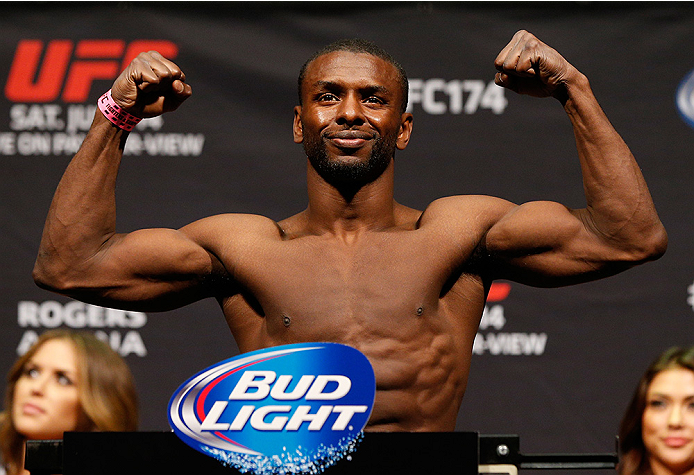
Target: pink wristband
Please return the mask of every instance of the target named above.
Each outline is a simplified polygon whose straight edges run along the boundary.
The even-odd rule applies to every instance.
[[[133,129],[142,119],[131,114],[124,110],[117,104],[116,104],[111,95],[111,90],[109,90],[100,97],[98,101],[98,107],[105,117],[116,126],[128,132],[133,130]]]

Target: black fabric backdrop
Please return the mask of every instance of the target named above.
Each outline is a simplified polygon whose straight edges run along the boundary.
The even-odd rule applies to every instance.
[[[592,452],[613,450],[618,422],[640,374],[654,356],[669,345],[692,343],[694,292],[692,197],[694,134],[686,115],[693,102],[690,86],[679,109],[675,95],[694,67],[694,5],[687,3],[384,3],[60,3],[0,4],[0,199],[0,321],[1,325],[0,368],[6,368],[36,335],[57,324],[90,329],[109,339],[127,359],[136,375],[142,403],[142,430],[167,430],[166,405],[175,388],[195,372],[239,352],[214,301],[207,301],[162,314],[135,314],[92,308],[36,288],[30,276],[46,212],[59,178],[89,125],[97,98],[109,87],[131,48],[161,46],[184,70],[195,94],[178,112],[141,124],[131,138],[118,184],[118,231],[157,226],[177,227],[210,214],[247,211],[281,219],[305,208],[305,158],[291,136],[292,107],[296,104],[296,76],[305,59],[324,44],[343,37],[363,37],[377,42],[402,62],[412,82],[415,125],[411,145],[397,156],[396,200],[420,209],[439,196],[473,193],[496,195],[517,202],[548,198],[576,208],[585,204],[570,123],[556,100],[521,97],[493,86],[493,60],[517,29],[526,28],[552,46],[589,77],[598,100],[639,161],[671,240],[663,259],[598,282],[557,289],[536,289],[509,282],[494,288],[476,344],[468,390],[458,418],[457,430],[520,434],[522,452]]]

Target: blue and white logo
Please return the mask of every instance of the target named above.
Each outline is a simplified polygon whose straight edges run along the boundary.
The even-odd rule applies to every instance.
[[[682,118],[689,126],[694,127],[694,70],[692,70],[681,82],[677,89],[676,98],[676,102],[677,108]]]
[[[355,450],[372,410],[375,393],[375,376],[370,363],[362,353],[352,347],[333,343],[310,343],[280,346],[246,353],[219,363],[195,375],[178,388],[169,402],[169,421],[173,430],[186,444],[241,471],[262,475],[278,473],[319,473]]]

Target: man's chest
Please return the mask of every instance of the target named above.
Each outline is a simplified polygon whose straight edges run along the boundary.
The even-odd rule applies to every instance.
[[[251,301],[255,304],[255,312],[262,316],[269,332],[278,335],[296,334],[310,339],[314,334],[324,335],[339,332],[342,336],[351,331],[372,334],[386,334],[398,329],[405,331],[419,331],[420,326],[439,313],[439,298],[466,257],[459,246],[447,245],[429,237],[424,233],[381,233],[349,244],[321,237],[284,241],[271,246],[263,246],[250,253],[236,265],[234,275],[247,297],[236,305],[244,305]]]

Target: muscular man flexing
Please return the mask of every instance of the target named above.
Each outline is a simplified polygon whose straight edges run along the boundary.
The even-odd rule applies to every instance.
[[[126,234],[116,234],[115,183],[127,133],[110,123],[98,109],[89,133],[62,177],[49,211],[33,276],[40,286],[92,304],[145,311],[167,310],[209,297],[217,299],[241,352],[295,342],[328,341],[351,345],[367,355],[376,373],[377,395],[368,430],[453,431],[468,377],[472,345],[491,283],[498,278],[539,286],[558,286],[599,279],[661,256],[668,241],[637,163],[596,102],[586,78],[554,50],[527,32],[519,31],[495,60],[497,84],[519,93],[559,99],[573,126],[581,164],[587,207],[573,210],[555,202],[533,202],[517,205],[496,197],[463,195],[437,199],[422,212],[397,203],[393,199],[394,153],[406,147],[412,134],[413,115],[405,112],[407,81],[401,68],[383,51],[364,41],[347,41],[330,46],[308,61],[300,77],[300,105],[294,109],[294,142],[303,144],[307,155],[308,206],[303,212],[278,222],[257,215],[225,214],[205,218],[178,229],[145,229]],[[113,83],[112,99],[132,115],[149,118],[177,108],[192,92],[178,66],[154,52],[140,54]]]

